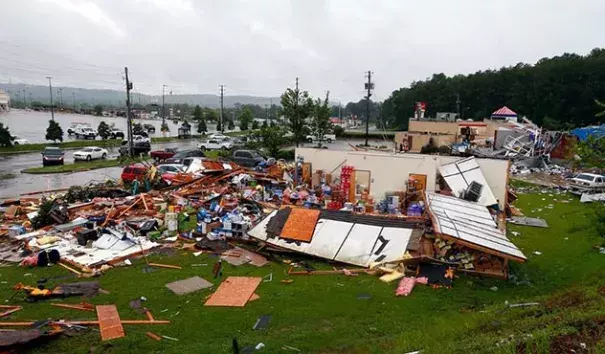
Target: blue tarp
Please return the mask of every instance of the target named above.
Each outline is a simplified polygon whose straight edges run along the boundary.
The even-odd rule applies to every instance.
[[[595,126],[580,128],[578,128],[571,130],[571,134],[575,136],[581,141],[587,140],[589,136],[593,136],[596,138],[605,137],[605,124],[600,126]]]

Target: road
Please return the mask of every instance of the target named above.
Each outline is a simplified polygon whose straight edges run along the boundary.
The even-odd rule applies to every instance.
[[[23,193],[52,189],[67,188],[74,185],[82,185],[92,181],[101,182],[105,180],[119,178],[122,169],[118,167],[99,169],[84,172],[38,175],[20,173],[24,169],[41,166],[41,153],[29,153],[28,154],[6,155],[0,155],[0,200],[18,196]],[[153,144],[153,149],[174,148],[195,148],[198,142],[194,140]],[[350,145],[363,144],[363,139],[349,139],[336,141],[327,145],[329,150],[348,150],[352,149]],[[370,145],[378,146],[383,145],[390,146],[390,142],[382,140],[371,140]],[[73,163],[72,153],[76,150],[65,151],[65,163]],[[108,148],[110,157],[118,155],[118,148]],[[304,144],[310,147],[311,144]]]

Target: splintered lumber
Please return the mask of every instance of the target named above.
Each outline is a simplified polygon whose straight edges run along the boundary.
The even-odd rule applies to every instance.
[[[162,264],[156,263],[149,263],[148,265],[162,268],[177,269],[182,269],[182,267],[173,265]]]
[[[166,320],[156,320],[152,321],[144,320],[120,320],[122,325],[133,325],[156,324],[170,324],[170,321]],[[62,322],[56,321],[50,322],[50,324],[59,325],[99,325],[99,321],[89,320],[87,321],[68,321]],[[0,322],[0,327],[5,327],[31,326],[35,323],[34,321],[12,322]]]
[[[345,274],[346,272],[355,273],[365,273],[369,272],[369,270],[364,268],[356,269],[329,270],[305,271],[292,271],[293,267],[291,267],[288,271],[289,276],[290,275],[324,275]]]
[[[119,214],[116,218],[120,218],[123,215],[130,210],[141,201],[141,197],[139,197],[128,207]]]
[[[0,309],[8,309],[5,311],[0,313],[0,318],[3,317],[7,316],[22,309],[22,307],[20,306],[1,305],[0,305]]]
[[[58,303],[51,303],[51,306],[78,310],[85,311],[89,311],[94,312],[95,310],[93,305],[91,304],[87,304],[85,303],[77,305]]]
[[[64,268],[77,275],[81,275],[81,272],[78,271],[60,262],[59,264],[58,262],[58,265]]]
[[[119,338],[121,338],[125,336],[124,330],[120,319],[118,311],[115,305],[98,305],[96,308],[97,314],[101,335],[103,341]]]
[[[159,336],[151,332],[146,332],[146,335],[151,338],[157,341],[161,341],[162,338]]]
[[[149,320],[149,321],[153,321],[155,320],[151,313],[148,309],[145,309],[145,312]]]

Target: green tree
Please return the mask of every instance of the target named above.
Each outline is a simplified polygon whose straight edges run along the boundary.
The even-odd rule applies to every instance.
[[[0,123],[0,146],[3,147],[8,147],[12,146],[12,137],[9,130],[8,126],[4,127],[3,123]]]
[[[310,129],[312,134],[319,143],[320,148],[325,138],[325,135],[331,131],[330,114],[330,108],[328,105],[329,99],[329,95],[327,94],[325,99],[323,102],[319,99],[316,100],[313,106],[313,114]]]
[[[228,122],[228,130],[233,130],[235,129],[235,125],[233,120],[231,119],[229,119]]]
[[[259,125],[258,121],[254,120],[252,122],[252,128],[253,130],[257,130],[259,129]]]
[[[103,106],[101,105],[95,105],[94,108],[94,112],[96,116],[102,116],[103,112]]]
[[[595,102],[597,105],[601,110],[594,116],[598,117],[602,117],[605,116],[605,103],[602,102],[596,99],[595,98]]]
[[[49,125],[46,132],[45,139],[47,140],[51,140],[55,142],[58,140],[63,142],[63,131],[59,124],[57,122],[53,120],[49,120]]]
[[[262,146],[266,149],[270,156],[276,157],[282,145],[286,143],[285,135],[285,131],[278,127],[267,127],[261,129],[259,135],[262,139]]]
[[[217,124],[217,131],[222,132],[222,126],[220,121],[218,121]]]
[[[240,128],[240,130],[245,131],[249,129],[249,125],[253,122],[253,118],[252,111],[248,108],[246,107],[239,116]]]
[[[581,141],[576,144],[575,149],[575,154],[579,157],[581,165],[585,167],[605,168],[605,158],[602,156],[605,156],[605,136],[598,137],[593,135],[588,137],[585,141]]]
[[[207,132],[206,120],[205,119],[201,108],[198,104],[196,106],[193,113],[193,120],[198,123],[197,124],[197,132],[201,134]]]
[[[264,120],[262,124],[262,127],[260,128],[267,128],[268,126],[268,124],[266,120]]]
[[[337,137],[342,137],[344,135],[345,131],[345,129],[341,126],[337,125],[333,127],[333,132],[336,136]]]
[[[165,122],[163,122],[161,126],[161,132],[165,133],[170,131],[169,125]]]
[[[206,113],[205,115],[208,121],[211,122],[217,122],[218,120],[218,114],[215,110],[207,108],[206,109]]]
[[[102,121],[99,124],[97,131],[99,136],[104,140],[108,139],[109,138],[111,134],[111,130],[109,126],[106,122]]]
[[[305,133],[306,120],[309,116],[313,107],[313,103],[307,91],[302,91],[302,93],[298,87],[294,89],[288,88],[281,97],[281,104],[283,108],[283,114],[287,120],[289,128],[293,135],[293,140],[297,147],[298,147],[300,143],[306,140]]]
[[[142,135],[145,130],[144,129],[141,123],[135,123],[132,127],[133,135]]]

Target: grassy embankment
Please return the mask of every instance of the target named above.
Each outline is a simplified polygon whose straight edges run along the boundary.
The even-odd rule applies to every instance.
[[[427,353],[459,353],[569,352],[584,343],[593,352],[605,352],[604,318],[605,314],[605,256],[594,249],[594,245],[603,243],[593,225],[593,205],[581,204],[576,197],[544,191],[535,191],[521,195],[516,205],[527,215],[546,219],[550,227],[546,229],[509,225],[509,236],[529,258],[525,264],[511,264],[511,281],[460,275],[455,279],[453,289],[436,289],[418,285],[409,297],[394,297],[396,283],[386,284],[369,275],[350,277],[336,275],[287,277],[288,264],[276,262],[262,268],[245,265],[236,268],[225,263],[224,276],[265,276],[272,272],[274,280],[262,283],[256,291],[261,299],[249,303],[243,308],[215,308],[202,306],[211,289],[182,296],[173,295],[163,284],[197,275],[219,285],[210,273],[216,258],[206,255],[194,256],[188,251],[178,251],[173,255],[152,255],[149,261],[182,265],[182,270],[158,269],[152,273],[143,273],[144,259],[133,260],[133,266],[116,268],[96,280],[110,293],[87,300],[95,304],[116,304],[122,319],[145,319],[129,307],[129,301],[144,296],[148,299],[144,304],[157,318],[171,320],[171,325],[125,325],[126,338],[111,341],[109,351],[113,353],[230,353],[232,338],[237,337],[241,345],[254,345],[263,341],[267,353],[287,353],[283,345],[297,348],[303,353],[402,353],[417,350]],[[46,301],[29,304],[16,297],[9,303],[25,307],[3,321],[39,320],[48,318],[95,319],[95,314],[53,307]],[[13,294],[11,287],[19,281],[34,285],[41,278],[68,275],[67,271],[60,267],[25,269],[14,266],[3,268],[0,298],[7,299]],[[100,341],[99,332],[93,331],[78,336],[61,338],[35,349],[35,353],[84,352],[104,350],[108,344]],[[268,330],[256,331],[252,328],[258,317],[264,314],[273,315]],[[178,338],[178,342],[167,340],[157,342],[146,337],[147,331]],[[508,308],[507,304],[525,303],[538,302],[537,306]],[[317,268],[330,268],[324,262],[311,261]],[[76,297],[61,301],[77,304],[83,300]],[[294,279],[292,284],[280,283],[285,278]],[[370,299],[358,299],[359,294],[368,294]],[[50,286],[69,280],[51,281]],[[194,219],[184,229],[193,227]],[[521,233],[515,237],[512,231]]]
[[[123,159],[118,159],[103,160],[83,161],[79,161],[72,164],[57,165],[38,167],[30,168],[22,170],[21,173],[36,174],[68,173],[87,171],[97,169],[121,166],[125,166],[131,163],[143,161],[148,159]]]

